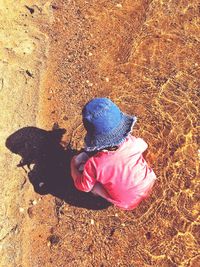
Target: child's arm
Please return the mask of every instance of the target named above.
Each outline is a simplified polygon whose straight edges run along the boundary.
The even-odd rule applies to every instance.
[[[71,174],[74,181],[74,184],[77,189],[82,191],[87,192],[91,191],[96,182],[95,176],[95,172],[91,162],[87,162],[87,166],[82,173],[82,171],[79,171],[80,164],[81,163],[76,161],[77,156],[75,156],[72,158],[71,165]]]
[[[82,172],[78,170],[78,167],[76,161],[76,157],[75,155],[72,159],[71,164],[71,174],[74,181],[75,182],[78,177],[82,174]]]

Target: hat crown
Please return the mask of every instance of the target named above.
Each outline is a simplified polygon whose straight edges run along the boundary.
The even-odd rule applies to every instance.
[[[94,99],[87,103],[84,108],[82,113],[83,117],[83,122],[85,127],[87,131],[91,134],[99,135],[106,134],[114,130],[120,124],[122,116],[122,113],[115,103],[113,103],[110,99],[106,98],[94,98]]]

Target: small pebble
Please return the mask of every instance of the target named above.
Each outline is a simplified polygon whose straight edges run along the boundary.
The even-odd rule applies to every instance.
[[[89,80],[86,80],[86,82],[88,85],[89,86],[93,86],[93,82],[92,84]]]
[[[20,207],[19,209],[20,213],[23,213],[24,212],[24,208]]]
[[[118,214],[116,212],[115,217],[118,217]]]
[[[39,185],[39,187],[42,187],[44,184],[44,182],[40,182]]]
[[[94,221],[95,220],[91,219],[91,224],[94,225]]]
[[[35,201],[34,199],[32,202],[33,205],[36,205],[37,203],[36,199]]]
[[[119,3],[115,5],[117,6],[115,7],[122,8],[122,4]]]
[[[90,52],[87,54],[90,56],[94,55]]]
[[[123,223],[120,225],[124,227],[125,225],[125,223]]]
[[[109,82],[109,78],[107,76],[105,79],[106,82]]]

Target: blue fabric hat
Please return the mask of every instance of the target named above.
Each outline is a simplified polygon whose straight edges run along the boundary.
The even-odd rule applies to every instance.
[[[82,111],[83,121],[84,127],[86,128],[87,132],[85,139],[85,151],[91,151],[100,150],[104,148],[118,145],[123,142],[128,135],[131,131],[133,126],[138,119],[134,116],[130,116],[120,111],[117,105],[114,104],[110,99],[106,98],[95,98],[88,102],[85,106]]]

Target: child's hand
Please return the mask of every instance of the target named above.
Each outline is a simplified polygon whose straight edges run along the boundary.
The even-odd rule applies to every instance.
[[[71,175],[74,181],[76,180],[80,173],[79,172],[76,165],[76,156],[74,156],[71,161],[70,167],[71,169]]]
[[[75,165],[79,171],[83,171],[84,167],[85,164],[89,157],[88,156],[85,152],[83,152],[74,157],[75,158],[74,161]]]
[[[86,161],[87,161],[89,157],[88,156],[85,152],[83,152],[73,157],[71,161],[71,171],[72,177],[74,181],[81,175],[84,168],[84,165]]]

